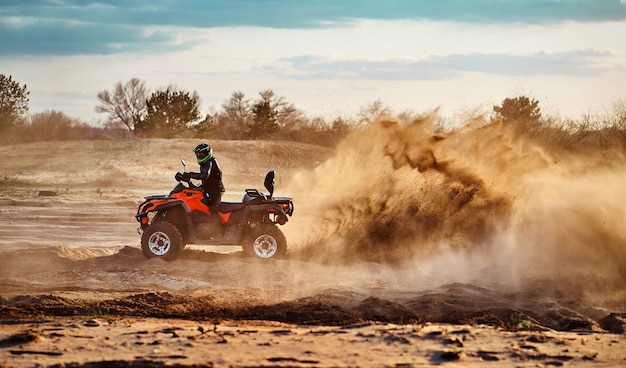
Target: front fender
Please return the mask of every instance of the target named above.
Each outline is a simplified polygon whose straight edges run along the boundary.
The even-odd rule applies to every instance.
[[[176,207],[182,207],[188,215],[190,213],[190,209],[184,201],[180,200],[175,200],[174,201],[170,201],[162,203],[155,204],[150,201],[146,201],[141,204],[135,217],[139,221],[141,217],[147,216],[150,212],[157,212],[171,208]]]
[[[144,230],[153,222],[156,217],[150,218],[149,214],[151,213],[159,214],[175,208],[182,208],[186,215],[180,224],[180,226],[184,226],[186,229],[178,229],[182,232],[184,232],[191,238],[195,237],[195,233],[192,221],[190,215],[190,209],[184,201],[180,200],[173,200],[158,204],[150,203],[147,201],[140,205],[136,218],[140,223],[141,229]]]

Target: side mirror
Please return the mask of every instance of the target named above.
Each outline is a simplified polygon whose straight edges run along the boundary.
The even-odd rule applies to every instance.
[[[187,171],[186,170],[186,164],[185,160],[181,158],[181,162],[183,166],[183,172]]]
[[[272,170],[267,173],[265,178],[264,183],[265,188],[269,191],[269,195],[268,198],[271,199],[274,191],[274,182],[275,172],[276,171]]]

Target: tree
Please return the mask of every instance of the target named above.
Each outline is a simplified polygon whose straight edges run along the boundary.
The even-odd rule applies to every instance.
[[[367,125],[371,123],[381,116],[390,115],[391,113],[391,109],[383,104],[383,102],[379,99],[360,109],[358,113],[357,124],[362,127]]]
[[[12,80],[12,76],[7,77],[0,73],[0,135],[5,136],[9,135],[16,126],[18,119],[28,112],[29,92],[26,85],[21,85],[16,81]]]
[[[284,97],[278,96],[272,89],[267,89],[259,92],[260,98],[254,105],[253,109],[259,110],[254,114],[255,117],[250,126],[251,131],[260,132],[266,137],[271,134],[274,138],[282,139],[299,135],[298,131],[307,130],[311,129],[310,123],[303,112],[290,103]],[[259,114],[264,108],[267,120],[260,119]],[[254,126],[259,124],[264,125],[264,127]]]
[[[270,101],[266,100],[261,100],[254,105],[253,111],[254,119],[249,131],[248,137],[252,139],[264,139],[278,131],[279,127],[276,121],[277,111],[272,108]]]
[[[96,112],[109,114],[107,124],[115,127],[124,126],[131,132],[135,131],[135,126],[146,112],[146,98],[148,92],[144,82],[136,78],[133,78],[124,84],[118,82],[115,86],[113,92],[106,90],[99,92],[97,96],[100,102],[95,108]]]
[[[341,117],[338,117],[332,122],[331,129],[334,134],[340,135],[344,135],[348,132],[350,131],[351,127],[350,128],[350,123]]]
[[[249,100],[246,99],[244,93],[240,91],[234,91],[229,100],[225,101],[222,105],[224,112],[218,116],[215,129],[216,131],[216,136],[222,139],[243,139],[248,133],[248,126],[253,117],[251,104]]]
[[[276,95],[274,91],[269,89],[259,92],[261,98],[258,102],[267,102],[270,110],[276,112],[276,123],[281,130],[287,129],[288,130],[293,130],[298,129],[307,122],[302,111],[298,110],[293,104],[288,102],[284,97]]]
[[[500,106],[493,106],[493,110],[495,114],[494,120],[500,120],[505,123],[526,123],[531,124],[538,123],[541,118],[541,112],[538,105],[538,101],[534,99],[532,100],[525,96],[521,96],[514,98],[505,98]]]
[[[33,114],[28,120],[24,127],[24,131],[28,137],[29,141],[57,141],[83,138],[88,135],[89,129],[88,125],[68,116],[61,111],[53,110],[47,110],[43,112]]]
[[[192,127],[193,135],[194,138],[200,138],[209,139],[215,137],[215,114],[211,115],[212,114],[207,114],[204,119],[197,124]]]
[[[617,127],[622,130],[626,130],[626,99],[619,99],[613,103],[612,112],[613,114],[611,118],[609,119],[611,124]]]
[[[610,131],[611,135],[619,140],[623,148],[626,148],[626,99],[619,99],[613,103],[611,114],[607,119],[608,130]]]
[[[134,125],[136,133],[142,136],[153,137],[171,138],[183,133],[187,134],[191,124],[202,118],[199,109],[200,102],[198,93],[194,90],[192,93],[182,90],[178,90],[173,86],[169,86],[164,90],[159,90],[153,93],[150,98],[146,101],[146,116]]]

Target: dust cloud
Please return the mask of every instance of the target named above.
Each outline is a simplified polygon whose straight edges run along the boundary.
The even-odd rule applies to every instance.
[[[618,293],[623,298],[626,267],[626,165],[617,158],[608,165],[598,166],[597,161],[580,156],[553,158],[539,146],[520,137],[502,124],[475,119],[452,131],[437,131],[436,112],[410,122],[385,117],[353,134],[340,144],[334,156],[313,171],[302,173],[294,179],[289,190],[297,194],[298,211],[294,223],[303,212],[297,227],[304,235],[298,241],[298,256],[329,264],[357,265],[372,262],[392,265],[398,277],[390,285],[409,284],[416,288],[433,286],[426,281],[471,283],[481,285],[499,284],[513,289],[530,287],[542,291],[546,296],[577,293]]]
[[[44,166],[20,158],[22,150],[0,146],[3,193],[0,201],[0,315],[19,318],[35,315],[73,315],[96,310],[116,315],[139,315],[152,317],[258,319],[307,324],[349,324],[364,320],[404,322],[485,323],[509,328],[522,321],[559,330],[597,329],[620,331],[626,303],[626,192],[626,161],[606,151],[587,156],[577,153],[559,154],[501,124],[475,118],[450,131],[438,128],[436,112],[408,122],[386,117],[346,137],[334,151],[297,143],[213,141],[230,193],[240,198],[240,188],[260,187],[266,170],[277,169],[276,196],[294,197],[295,214],[282,229],[289,243],[288,258],[261,262],[243,257],[240,251],[228,252],[190,244],[174,262],[145,258],[141,252],[134,214],[143,195],[167,193],[173,185],[173,172],[180,170],[180,157],[198,143],[194,140],[144,140],[67,143],[51,146]],[[56,189],[58,196],[47,198],[35,194],[40,189]],[[100,159],[94,171],[87,151]]]

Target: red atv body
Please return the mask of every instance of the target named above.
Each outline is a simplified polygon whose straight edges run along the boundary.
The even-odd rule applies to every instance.
[[[255,189],[247,189],[241,202],[222,201],[216,214],[212,214],[203,191],[190,181],[180,181],[168,195],[158,195],[145,197],[145,201],[140,204],[135,217],[140,224],[141,244],[144,255],[149,258],[157,257],[167,260],[174,260],[187,244],[212,245],[241,245],[245,254],[265,259],[284,256],[287,248],[286,238],[277,225],[284,225],[293,214],[294,208],[292,199],[286,197],[272,198],[274,187],[274,171],[269,171],[265,179],[265,187],[270,192],[268,196]]]

